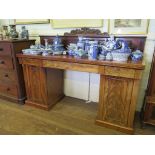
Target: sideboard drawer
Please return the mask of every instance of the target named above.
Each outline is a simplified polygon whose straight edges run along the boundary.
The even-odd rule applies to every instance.
[[[16,82],[16,78],[14,70],[9,70],[11,71],[8,70],[0,69],[0,81],[8,82],[11,83]]]
[[[43,65],[44,67],[53,68],[59,69],[70,70],[85,72],[99,73],[99,67],[96,65],[85,64],[75,63],[65,62],[55,61],[43,60]]]
[[[7,69],[13,69],[14,68],[13,65],[12,58],[10,57],[0,57],[0,68]]]
[[[16,85],[12,85],[6,84],[2,83],[4,84],[0,83],[0,94],[7,96],[13,96],[17,97],[18,95],[18,93]]]
[[[0,56],[11,56],[11,47],[10,43],[0,43]]]
[[[116,76],[121,77],[130,78],[134,78],[135,74],[135,70],[134,69],[130,69],[117,67],[113,67],[105,66],[105,75],[115,76],[118,77]]]

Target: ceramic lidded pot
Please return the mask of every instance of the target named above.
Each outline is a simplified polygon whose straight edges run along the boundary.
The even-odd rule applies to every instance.
[[[61,42],[61,39],[58,35],[54,38],[52,46],[53,55],[59,55],[63,54],[64,49],[65,51],[64,46]]]
[[[144,53],[139,50],[135,50],[137,51],[132,52],[131,57],[132,61],[137,61],[142,60],[143,54]]]
[[[8,25],[10,26],[10,30],[9,34],[10,38],[15,39],[13,38],[18,38],[18,32],[16,30],[16,25]]]
[[[3,25],[2,28],[3,33],[1,34],[3,34],[3,38],[7,39],[9,37],[8,26],[7,25]]]
[[[27,31],[25,26],[22,26],[21,30],[22,28],[22,30],[20,34],[20,37],[23,39],[29,39],[28,29]]]

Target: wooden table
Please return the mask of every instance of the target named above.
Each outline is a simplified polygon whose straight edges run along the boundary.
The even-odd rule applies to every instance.
[[[32,105],[40,108],[48,110],[55,104],[64,96],[63,91],[63,70],[72,70],[76,71],[96,73],[100,74],[100,81],[99,104],[97,116],[96,120],[96,124],[116,129],[123,132],[129,133],[133,133],[133,122],[134,118],[137,99],[139,86],[140,81],[144,67],[144,62],[139,62],[135,63],[131,61],[126,62],[104,61],[83,59],[79,58],[75,58],[68,56],[37,56],[29,55],[17,54],[20,63],[23,67],[27,96],[26,104]]]

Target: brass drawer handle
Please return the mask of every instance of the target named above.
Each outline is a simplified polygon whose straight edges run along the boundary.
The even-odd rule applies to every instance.
[[[0,48],[0,51],[3,51],[3,48]]]
[[[2,60],[0,60],[0,64],[4,64],[5,62]]]

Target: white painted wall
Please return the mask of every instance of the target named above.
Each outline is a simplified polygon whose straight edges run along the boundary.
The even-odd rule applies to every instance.
[[[64,93],[68,96],[69,96],[86,100],[89,100],[97,102],[98,101],[99,93],[99,84],[100,78],[98,74],[89,73],[83,72],[69,71],[65,71],[64,82]],[[141,82],[139,94],[138,99],[137,110],[140,110],[143,102],[144,95],[147,85],[151,62],[155,44],[155,20],[151,18],[148,30],[148,34],[145,47],[144,56],[146,63],[146,65]],[[30,38],[34,38],[38,40],[36,41],[39,42],[39,35],[54,35],[58,34],[60,35],[65,33],[63,32],[68,32],[73,29],[53,29],[51,25],[49,24],[32,24],[30,25],[26,25],[27,29],[28,29],[30,34]],[[14,23],[14,20],[11,20],[8,19],[4,20],[0,20],[0,24],[5,24],[9,25]],[[106,22],[107,27],[105,28],[100,28],[101,31],[107,32],[108,28],[108,24]],[[17,28],[18,32],[21,28],[21,25],[18,25]],[[107,20],[104,21],[107,22]]]

